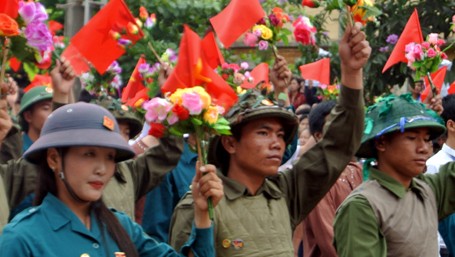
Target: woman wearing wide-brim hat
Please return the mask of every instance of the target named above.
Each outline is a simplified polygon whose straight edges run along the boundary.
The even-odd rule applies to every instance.
[[[168,244],[161,244],[146,235],[139,226],[123,213],[108,209],[101,199],[104,188],[114,174],[116,163],[133,157],[134,153],[119,133],[119,127],[113,115],[105,109],[93,104],[78,103],[66,105],[53,112],[45,122],[40,138],[25,152],[24,157],[29,161],[40,165],[36,199],[39,206],[30,208],[16,216],[4,229],[0,242],[0,251],[6,256],[113,256],[118,253],[122,253],[129,257],[140,256],[184,256],[191,251],[197,256],[214,256],[213,227],[208,216],[207,198],[211,197],[215,205],[223,195],[221,182],[217,177],[213,166],[202,166],[207,174],[203,178],[199,170],[193,181],[193,193],[198,199],[195,205],[195,216],[192,237],[182,249],[182,254],[177,253]]]

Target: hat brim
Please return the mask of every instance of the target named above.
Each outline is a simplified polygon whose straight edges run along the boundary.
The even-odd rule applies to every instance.
[[[444,126],[434,121],[428,121],[422,120],[424,121],[417,121],[410,123],[405,126],[405,130],[412,128],[430,128],[430,139],[432,140],[443,134],[446,130]],[[363,141],[357,152],[356,156],[362,158],[376,158],[376,152],[375,143],[376,135],[371,135],[370,137],[366,137]],[[398,126],[395,128],[391,129],[382,135],[389,134],[400,130]]]
[[[112,148],[116,150],[115,162],[119,162],[133,158],[135,155],[133,151],[121,135],[113,131],[112,132],[98,129],[75,129],[73,130],[69,130],[54,132],[41,136],[30,147],[24,154],[24,158],[30,162],[34,163],[38,163],[46,159],[47,149],[52,148],[66,147],[89,146]]]
[[[132,118],[128,118],[124,117],[126,118],[116,118],[116,119],[118,123],[122,122],[126,122],[129,125],[130,133],[129,135],[131,139],[138,135],[142,130],[143,126],[141,122],[136,119]]]
[[[298,119],[296,115],[290,111],[286,111],[281,108],[264,108],[264,109],[249,113],[245,114],[240,121],[231,125],[231,131],[233,127],[237,127],[252,121],[267,118],[277,118],[281,119],[285,132],[285,138],[286,146],[291,143],[298,129]],[[229,158],[228,154],[222,145],[220,136],[215,136],[211,141],[209,146],[208,155],[208,162],[217,166],[221,166],[224,162],[225,164]]]

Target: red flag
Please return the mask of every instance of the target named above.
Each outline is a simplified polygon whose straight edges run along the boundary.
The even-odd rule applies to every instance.
[[[250,72],[251,77],[255,80],[251,83],[245,80],[244,83],[240,86],[243,88],[248,89],[256,87],[259,83],[263,82],[267,84],[268,82],[269,84],[269,67],[267,63],[262,63],[258,65]]]
[[[166,81],[162,88],[162,93],[173,92],[179,88],[184,88],[193,87],[199,85],[204,85],[207,92],[212,98],[214,103],[223,107],[227,110],[237,101],[237,96],[233,89],[216,73],[206,60],[201,50],[202,46],[200,37],[186,25],[184,25],[184,32],[180,44],[178,62],[170,76]]]
[[[97,70],[101,75],[105,72],[111,63],[126,52],[110,34],[112,32],[117,32],[130,31],[127,29],[129,25],[136,25],[135,19],[124,2],[121,0],[110,0],[107,5],[97,13],[71,40],[71,44],[78,49],[78,50]],[[138,40],[143,37],[143,33],[139,28],[136,34],[128,32],[121,36],[125,37],[134,44]]]
[[[224,58],[219,49],[215,39],[214,33],[211,30],[202,40],[201,45],[202,43],[202,48],[204,49],[203,53],[206,60],[211,67],[215,69],[218,66],[224,63]]]
[[[407,63],[407,60],[405,56],[405,49],[406,45],[412,42],[419,43],[419,44],[423,42],[423,37],[418,16],[417,9],[414,9],[414,11],[407,23],[396,44],[385,65],[381,73],[383,73],[392,66],[398,62],[402,62]]]
[[[148,93],[148,89],[145,87],[139,91],[137,91],[134,97],[129,99],[128,100],[125,104],[134,108],[137,108],[141,106],[143,102],[149,99]]]
[[[90,69],[88,62],[81,54],[73,45],[69,44],[67,48],[64,51],[61,56],[69,62],[73,68],[75,74],[79,76],[86,72],[88,72]]]
[[[63,24],[60,23],[56,21],[52,20],[50,20],[48,24],[49,24],[49,29],[51,32],[53,36],[55,36],[57,32],[63,29],[64,28]]]
[[[0,13],[4,13],[11,17],[11,18],[16,19],[18,15],[19,3],[19,1],[17,0],[2,0],[0,4]]]
[[[447,66],[443,66],[443,67],[439,69],[435,72],[430,75],[435,86],[437,90],[437,92],[440,92],[444,81],[447,69]],[[431,88],[429,81],[427,76],[424,77],[425,84],[425,88],[421,95],[421,101],[423,102],[428,96],[430,92]]]
[[[143,80],[140,73],[139,72],[139,68],[141,64],[145,64],[146,63],[145,58],[141,56],[138,61],[136,66],[128,82],[127,86],[123,89],[122,94],[121,100],[123,103],[127,103],[130,99],[134,98],[138,92],[145,88],[145,85],[143,84]]]
[[[24,88],[24,92],[28,92],[31,89],[37,86],[43,86],[52,87],[52,80],[50,76],[48,75],[44,75],[36,74],[30,84]]]
[[[265,16],[265,12],[260,4],[259,0],[232,0],[225,9],[223,9],[219,14],[209,19],[218,37],[223,44],[225,48],[229,48],[239,37]]]
[[[328,85],[330,84],[330,58],[324,58],[320,60],[315,62],[303,65],[302,64],[299,68],[302,76],[305,80],[316,80],[323,84]]]
[[[455,80],[450,86],[448,90],[448,94],[455,94]]]

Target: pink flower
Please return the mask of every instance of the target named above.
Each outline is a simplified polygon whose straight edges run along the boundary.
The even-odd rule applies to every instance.
[[[419,60],[423,59],[424,55],[422,48],[423,47],[419,44],[415,44],[413,49],[413,53],[414,57],[416,60]]]
[[[261,50],[267,50],[268,46],[268,42],[264,40],[260,40],[262,41],[259,41],[258,45],[258,49]]]
[[[34,22],[29,24],[28,24],[24,32],[28,45],[39,50],[40,51],[45,51],[51,47],[53,46],[53,42],[52,35],[49,30],[47,26],[44,23],[40,22]]]
[[[172,125],[179,121],[178,117],[174,112],[170,112],[169,117],[168,115],[167,121],[169,125]]]
[[[316,29],[311,23],[308,17],[302,16],[301,16],[293,23],[294,29],[294,34],[296,41],[301,43],[304,45],[314,45],[315,43],[315,37]]]
[[[432,58],[436,56],[437,54],[437,53],[433,48],[429,48],[431,49],[428,49],[427,53],[427,57]]]
[[[33,22],[43,22],[47,20],[48,19],[48,15],[46,11],[44,6],[41,3],[37,2],[28,2],[20,1],[19,4],[19,9],[18,11],[20,15],[24,21],[27,25]]]
[[[199,115],[202,111],[203,103],[201,99],[199,94],[195,92],[187,92],[182,95],[182,106],[189,110],[190,115]]]
[[[424,49],[429,49],[430,47],[430,43],[425,41],[426,42],[424,42],[421,44]]]
[[[430,33],[428,36],[428,40],[427,40],[430,44],[435,45],[437,44],[438,40],[438,34],[436,33]]]
[[[243,41],[246,46],[255,46],[258,40],[258,37],[253,33],[246,33],[244,37],[244,40]]]
[[[149,101],[144,103],[143,107],[146,111],[145,117],[148,122],[160,122],[164,120],[165,120],[172,108],[172,104],[168,101],[166,99],[155,97]]]
[[[233,82],[236,84],[240,85],[241,84],[242,84],[245,78],[245,76],[243,74],[239,73],[235,73],[234,76]]]
[[[436,45],[440,47],[441,46],[445,44],[445,40],[442,39],[438,39]]]

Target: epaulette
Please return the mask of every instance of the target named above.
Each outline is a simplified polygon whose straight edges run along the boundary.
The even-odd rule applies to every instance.
[[[34,207],[30,207],[17,214],[9,224],[14,227],[15,226],[21,222],[27,219],[28,219],[40,211],[40,206],[32,206]]]

